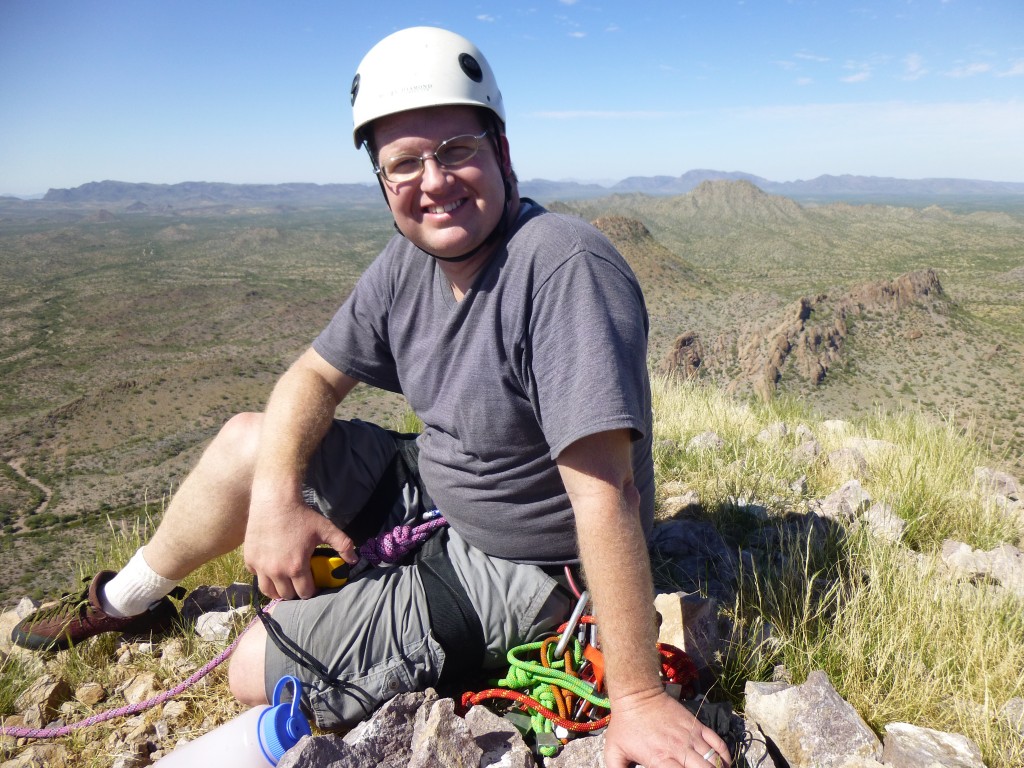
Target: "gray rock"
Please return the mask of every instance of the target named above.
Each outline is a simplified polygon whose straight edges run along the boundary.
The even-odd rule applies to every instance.
[[[26,618],[37,610],[40,604],[39,602],[26,596],[21,598],[13,610],[18,617],[19,620]]]
[[[465,720],[454,713],[454,700],[446,698],[421,706],[417,713],[411,748],[412,754],[408,764],[410,768],[479,768],[483,751],[474,739],[469,727]]]
[[[744,742],[746,746],[743,755],[743,762],[738,768],[779,768],[768,751],[767,739],[756,723],[746,718],[744,722]]]
[[[869,460],[882,458],[896,448],[895,444],[885,440],[863,437],[850,437],[843,441],[843,447],[854,450],[858,452]]]
[[[872,536],[879,540],[891,543],[901,542],[907,526],[906,522],[893,512],[891,505],[884,503],[874,503],[863,514],[860,522],[866,525]]]
[[[866,476],[869,468],[865,456],[858,450],[851,448],[840,448],[829,453],[827,459],[828,465],[837,471],[847,475],[860,476]]]
[[[789,686],[783,683],[746,683],[746,716],[754,721],[779,750],[791,768],[839,768],[850,758],[881,759],[882,745],[871,730],[850,704],[840,697],[822,671],[814,671],[803,685]]]
[[[989,574],[1000,583],[1003,587],[1017,595],[1024,597],[1024,553],[1012,545],[1004,543],[987,552],[989,567]]]
[[[536,764],[532,753],[519,731],[511,722],[482,706],[473,706],[467,714],[465,720],[475,741],[483,753],[479,763],[480,768],[535,768]]]
[[[605,768],[604,757],[604,733],[593,736],[575,739],[569,742],[558,755],[544,759],[544,768]]]
[[[795,464],[803,466],[808,465],[814,462],[822,451],[820,445],[816,439],[810,439],[800,443],[791,451],[791,458]]]
[[[1003,718],[1008,722],[1011,727],[1015,729],[1024,737],[1024,699],[1017,697],[1006,702],[1000,711]]]
[[[712,431],[708,431],[692,437],[687,446],[687,450],[696,452],[703,451],[709,451],[716,452],[721,450],[725,447],[726,443],[719,435]]]
[[[195,620],[204,613],[226,611],[251,605],[254,597],[254,590],[252,584],[236,582],[226,587],[220,586],[201,586],[189,593],[183,602],[181,610],[182,614],[186,619]]]
[[[655,597],[655,608],[660,618],[658,642],[673,645],[686,653],[697,667],[699,671],[706,670],[718,665],[715,660],[723,645],[723,638],[718,618],[719,610],[717,601],[694,594],[677,592],[660,594]]]
[[[671,496],[665,498],[661,505],[661,515],[667,518],[686,517],[694,517],[701,513],[703,509],[700,500],[699,495],[695,490],[689,489],[679,494]]]
[[[886,725],[882,761],[893,768],[985,768],[980,749],[975,743],[961,735],[942,732],[905,723],[891,723]]]
[[[348,746],[338,736],[305,736],[291,749],[285,753],[277,764],[277,768],[360,768],[358,751]]]
[[[1012,500],[1021,499],[1021,483],[1014,477],[1008,474],[985,467],[976,467],[974,473],[975,479],[981,488],[988,492],[1003,495]]]
[[[838,489],[825,498],[812,505],[812,511],[819,516],[843,524],[851,524],[867,510],[871,503],[870,496],[866,493],[858,480],[854,479],[846,482]]]
[[[816,440],[816,437],[812,429],[805,424],[801,423],[795,428],[794,433],[797,441],[801,443]]]
[[[786,437],[789,433],[788,426],[783,422],[776,422],[765,427],[755,438],[757,442],[764,444],[777,442]]]
[[[227,642],[238,618],[246,616],[252,612],[252,608],[247,605],[242,607],[225,611],[215,611],[203,614],[197,619],[195,627],[196,634],[208,642],[222,643]]]
[[[988,551],[975,550],[965,543],[947,539],[942,546],[941,557],[945,565],[953,571],[974,580],[992,579],[1010,592],[1019,596],[1024,596],[1024,554],[1014,546],[1004,543]]]
[[[840,435],[844,434],[852,429],[852,425],[846,421],[838,419],[830,419],[822,422],[820,426],[822,430],[834,435]]]
[[[428,688],[427,691],[399,694],[386,703],[370,718],[345,735],[344,740],[349,746],[356,748],[366,760],[365,764],[390,768],[402,768],[407,765],[411,755],[411,745],[416,725],[417,713],[422,706],[432,704],[438,700],[437,692]]]

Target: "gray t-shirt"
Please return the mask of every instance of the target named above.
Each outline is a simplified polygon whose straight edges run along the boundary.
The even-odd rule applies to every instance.
[[[646,535],[653,521],[654,487],[651,447],[651,400],[646,358],[648,319],[641,289],[628,265],[606,238],[584,221],[552,213],[526,200],[519,220],[460,302],[434,259],[397,234],[361,277],[354,290],[312,346],[327,361],[353,378],[383,389],[403,393],[425,426],[419,441],[419,472],[439,509],[466,540],[491,555],[522,562],[559,563],[577,559],[574,517],[554,459],[571,443],[590,434],[626,428],[632,431],[635,484],[641,495],[641,518]]]

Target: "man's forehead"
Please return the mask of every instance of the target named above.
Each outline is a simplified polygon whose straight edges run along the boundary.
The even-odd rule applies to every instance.
[[[425,139],[440,141],[462,133],[478,133],[483,126],[479,112],[476,108],[462,105],[449,105],[412,110],[382,117],[372,123],[371,128],[375,144],[379,147],[408,140]]]

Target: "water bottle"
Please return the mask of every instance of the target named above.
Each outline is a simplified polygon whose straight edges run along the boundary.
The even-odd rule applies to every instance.
[[[191,742],[181,745],[155,763],[160,768],[194,768],[207,765],[219,768],[266,768],[277,765],[282,756],[305,735],[311,735],[310,725],[299,707],[301,696],[301,682],[292,675],[280,678],[275,688],[272,705],[264,705],[253,708]],[[281,694],[288,684],[292,684],[294,693],[290,703],[281,703]]]

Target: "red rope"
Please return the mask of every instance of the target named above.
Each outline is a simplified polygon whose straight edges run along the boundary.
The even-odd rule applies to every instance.
[[[467,708],[472,705],[479,704],[488,699],[507,699],[536,711],[555,725],[560,726],[570,731],[587,732],[598,730],[608,725],[611,715],[606,715],[598,720],[581,722],[572,720],[564,717],[546,707],[531,696],[517,691],[499,688],[491,688],[476,693],[468,692],[462,695],[462,705]]]

